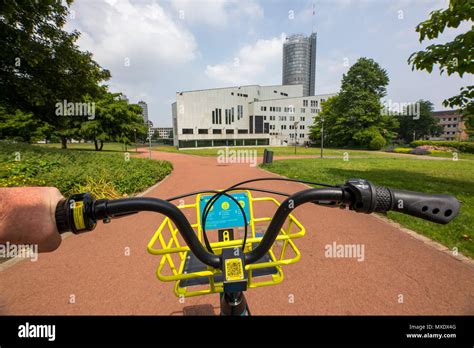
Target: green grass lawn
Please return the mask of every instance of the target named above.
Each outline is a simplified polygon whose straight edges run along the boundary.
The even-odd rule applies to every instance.
[[[380,151],[352,150],[346,149],[324,149],[324,157],[343,157],[346,151],[350,158],[363,157],[377,158],[390,157],[401,155],[392,153]],[[217,156],[219,151],[223,148],[203,148],[179,150],[173,146],[154,145],[153,150],[165,152],[188,154],[203,156]],[[123,144],[110,142],[112,143],[104,143],[103,151],[96,151],[93,143],[80,143],[68,144],[68,150],[85,151],[93,151],[99,153],[125,152],[125,148]],[[283,147],[232,147],[228,149],[243,150],[257,150],[257,155],[262,157],[265,148],[274,152],[274,156],[294,156],[295,152],[294,147],[288,146]],[[298,147],[296,152],[297,156],[320,156],[320,148],[310,148]],[[426,157],[436,157],[453,158],[452,152],[445,152],[437,151]],[[474,160],[474,154],[458,153],[458,158],[462,160],[466,159],[470,160]],[[39,144],[35,146],[61,149],[61,144],[56,143],[52,144]],[[135,146],[128,146],[127,151],[133,154],[135,151]],[[145,143],[144,145],[138,145],[138,147],[147,147]],[[406,156],[413,156],[411,155],[403,155]]]
[[[348,178],[362,178],[370,180],[374,184],[396,188],[423,192],[452,194],[462,202],[461,212],[449,225],[439,225],[410,216],[394,212],[389,212],[388,217],[407,227],[443,244],[451,249],[457,247],[459,251],[468,256],[474,257],[474,161],[449,161],[419,160],[415,157],[402,156],[389,158],[377,158],[359,159],[355,158],[345,161],[338,159],[295,159],[275,161],[272,165],[266,165],[265,168],[271,171],[288,177],[334,184],[344,183]]]
[[[324,149],[323,157],[343,157],[346,152],[350,158],[364,157],[365,158],[378,158],[409,157],[414,155],[397,154],[389,152],[381,151],[353,150],[349,149]],[[153,150],[167,152],[205,156],[217,156],[219,151],[224,148],[200,148],[179,150],[172,146],[153,146]],[[229,149],[240,150],[257,150],[257,155],[262,157],[265,148],[274,152],[274,156],[295,156],[295,151],[294,147],[288,146],[283,147],[229,147]],[[320,148],[310,148],[298,147],[296,151],[296,156],[311,156],[320,157]],[[453,158],[453,154],[450,152],[443,152],[439,151],[426,156],[427,158],[434,157]],[[474,160],[474,154],[458,153],[458,160]]]
[[[336,156],[342,158],[346,151],[350,157],[354,156],[361,157],[382,157],[393,156],[389,153],[360,150],[331,149],[324,149],[324,156],[329,156],[331,157]],[[152,148],[158,151],[188,154],[203,156],[217,156],[219,150],[223,150],[223,148],[203,148],[179,150],[171,146],[156,146]],[[294,147],[288,146],[283,147],[229,147],[229,149],[240,150],[257,150],[257,156],[263,156],[264,149],[266,149],[274,152],[274,156],[295,156],[295,151]],[[297,147],[296,152],[296,156],[320,156],[320,148],[311,148]]]
[[[15,144],[0,142],[0,187],[33,186],[53,186],[58,188],[66,197],[72,193],[91,192],[98,198],[115,198],[140,192],[159,181],[171,172],[173,166],[168,162],[129,157],[122,153],[118,153],[119,149],[111,146],[104,152],[86,151],[78,146],[83,144],[73,144],[72,149],[64,150],[42,145]]]
[[[93,143],[77,143],[67,144],[67,150],[86,151],[93,151],[99,153],[121,152],[125,152],[125,148],[123,144],[114,142],[104,143],[102,151],[95,151],[95,147]],[[61,143],[53,143],[51,144],[36,144],[34,145],[44,148],[50,148],[61,149]],[[135,147],[128,146],[127,151],[131,153],[135,151]]]
[[[454,155],[453,152],[439,151],[431,151],[433,152],[429,155],[432,157],[440,157],[452,159],[455,157],[453,156],[457,156],[458,159],[463,160],[474,160],[474,154],[466,153],[457,153],[457,155]]]

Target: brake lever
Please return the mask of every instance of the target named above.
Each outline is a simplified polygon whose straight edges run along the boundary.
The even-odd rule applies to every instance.
[[[332,208],[341,207],[341,205],[337,203],[340,203],[336,201],[313,201],[310,203],[316,204],[314,205],[319,205]]]

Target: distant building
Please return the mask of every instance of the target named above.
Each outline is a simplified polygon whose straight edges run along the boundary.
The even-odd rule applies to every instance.
[[[176,93],[176,101],[172,106],[174,145],[181,148],[192,147],[233,146],[278,145],[304,144],[309,141],[310,126],[314,123],[314,118],[320,111],[321,103],[335,94],[330,94],[314,96],[303,96],[303,88],[302,84],[290,85],[261,86],[257,85],[241,86],[182,92]]]
[[[311,96],[315,95],[316,54],[316,50],[317,38],[316,33],[312,33],[309,37],[299,34],[293,35],[287,38],[283,45],[283,58],[282,81],[282,85],[290,85],[303,84],[303,96]]]
[[[145,124],[148,124],[149,119],[148,118],[148,108],[147,103],[143,101],[139,101],[138,104],[142,109],[142,114],[144,121]]]
[[[157,127],[153,129],[158,138],[163,139],[173,139],[173,128],[171,127]]]
[[[464,122],[461,115],[454,110],[447,110],[443,111],[436,111],[431,114],[435,117],[440,125],[444,127],[443,132],[440,137],[445,140],[465,140],[468,138],[468,134],[465,131],[465,127]]]

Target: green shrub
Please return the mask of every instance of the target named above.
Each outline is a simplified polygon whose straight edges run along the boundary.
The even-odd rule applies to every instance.
[[[396,153],[408,154],[413,150],[410,148],[403,148],[397,147],[399,148],[396,148],[392,151]]]
[[[436,146],[451,147],[456,149],[461,152],[470,153],[474,153],[474,142],[470,142],[464,141],[461,142],[457,141],[436,141],[422,140],[418,140],[410,143],[410,147],[415,147],[425,145]]]
[[[141,191],[161,180],[172,171],[172,166],[169,162],[135,158],[125,159],[123,154],[101,154],[93,152],[86,152],[45,148],[33,145],[0,143],[0,187],[25,186],[55,186],[65,195],[69,195],[83,189],[94,189],[101,196],[107,196],[111,198],[118,196],[133,194]],[[21,158],[17,162],[17,152]]]
[[[359,146],[362,148],[367,148],[370,146],[370,142],[375,138],[380,135],[379,131],[374,127],[370,127],[359,131],[353,135],[353,139],[355,142],[354,146]]]
[[[369,144],[369,149],[372,150],[381,150],[386,144],[386,140],[379,134],[372,138],[372,139]]]

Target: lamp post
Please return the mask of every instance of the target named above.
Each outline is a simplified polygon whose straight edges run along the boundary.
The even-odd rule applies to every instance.
[[[136,134],[137,130],[135,129],[134,129],[135,143],[136,151],[134,152],[137,152],[137,138]]]
[[[324,118],[322,117],[320,118],[321,128],[321,144],[320,157],[322,160],[323,156],[323,151],[324,143],[323,145],[324,139]]]
[[[297,130],[298,122],[296,122],[298,121],[294,122],[295,134],[295,149],[294,149],[295,151],[294,152],[296,156],[297,142]]]
[[[150,125],[148,131],[149,147],[149,159],[153,158],[152,157],[152,136],[154,132],[152,128],[151,127]]]

